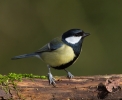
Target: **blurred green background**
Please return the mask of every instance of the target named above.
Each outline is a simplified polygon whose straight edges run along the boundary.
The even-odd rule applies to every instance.
[[[86,32],[92,33],[91,35],[85,39],[83,45],[82,52],[79,58],[76,63],[69,67],[68,70],[72,72],[75,76],[80,75],[85,75],[108,74],[118,74],[122,73],[122,58],[121,60],[122,52],[122,0],[0,0],[0,74],[7,74],[12,72],[19,73],[31,73],[41,75],[47,75],[48,70],[45,63],[39,59],[35,58],[31,58],[18,60],[11,60],[12,57],[17,55],[34,52],[40,48],[52,39],[60,35],[66,31],[73,28],[78,28],[82,29]],[[51,69],[53,75],[67,75],[63,70],[59,70]]]

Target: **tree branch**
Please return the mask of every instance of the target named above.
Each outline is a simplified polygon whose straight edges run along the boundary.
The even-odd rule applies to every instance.
[[[14,85],[9,84],[8,89],[9,90],[8,91],[4,89],[7,89],[6,86],[2,85],[1,84],[0,93],[0,98],[4,100],[12,99],[17,100],[17,99],[24,100],[22,99],[29,100],[76,100],[87,99],[91,100],[104,99],[104,100],[113,99],[121,100],[122,98],[122,93],[121,89],[122,85],[122,74],[118,75],[109,75],[87,76],[83,76],[75,77],[72,79],[70,79],[70,80],[65,77],[59,77],[61,78],[56,77],[56,87],[49,85],[48,80],[46,79],[31,79],[33,80],[27,79],[23,79],[23,81],[19,82],[15,81],[14,84]]]

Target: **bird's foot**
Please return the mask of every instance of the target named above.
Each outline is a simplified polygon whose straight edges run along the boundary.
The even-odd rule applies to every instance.
[[[48,73],[48,76],[49,84],[52,84],[54,87],[56,85],[55,80],[55,79],[51,73]]]
[[[71,79],[75,76],[73,75],[69,72],[67,72],[68,75],[66,76],[70,79]]]

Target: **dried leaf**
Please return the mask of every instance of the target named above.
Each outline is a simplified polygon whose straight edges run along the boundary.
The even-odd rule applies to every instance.
[[[120,86],[119,87],[120,83],[120,79],[114,79],[116,80],[111,79],[107,79],[105,83],[106,88],[108,91],[109,92],[113,92],[118,90]]]

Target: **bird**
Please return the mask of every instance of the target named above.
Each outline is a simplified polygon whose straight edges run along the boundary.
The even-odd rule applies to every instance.
[[[48,73],[47,77],[48,77],[49,84],[55,85],[56,84],[55,79],[52,74],[50,68],[53,68],[59,70],[65,70],[67,73],[67,77],[70,79],[74,77],[74,75],[73,75],[67,70],[65,69],[70,66],[74,63],[75,63],[79,56],[82,50],[82,45],[85,37],[89,36],[90,34],[91,33],[87,33],[80,29],[71,29],[65,32],[60,36],[53,39],[48,43],[41,48],[35,52],[28,54],[24,54],[17,56],[13,57],[12,60],[20,59],[22,58],[35,57],[39,58],[47,64],[48,69]]]

